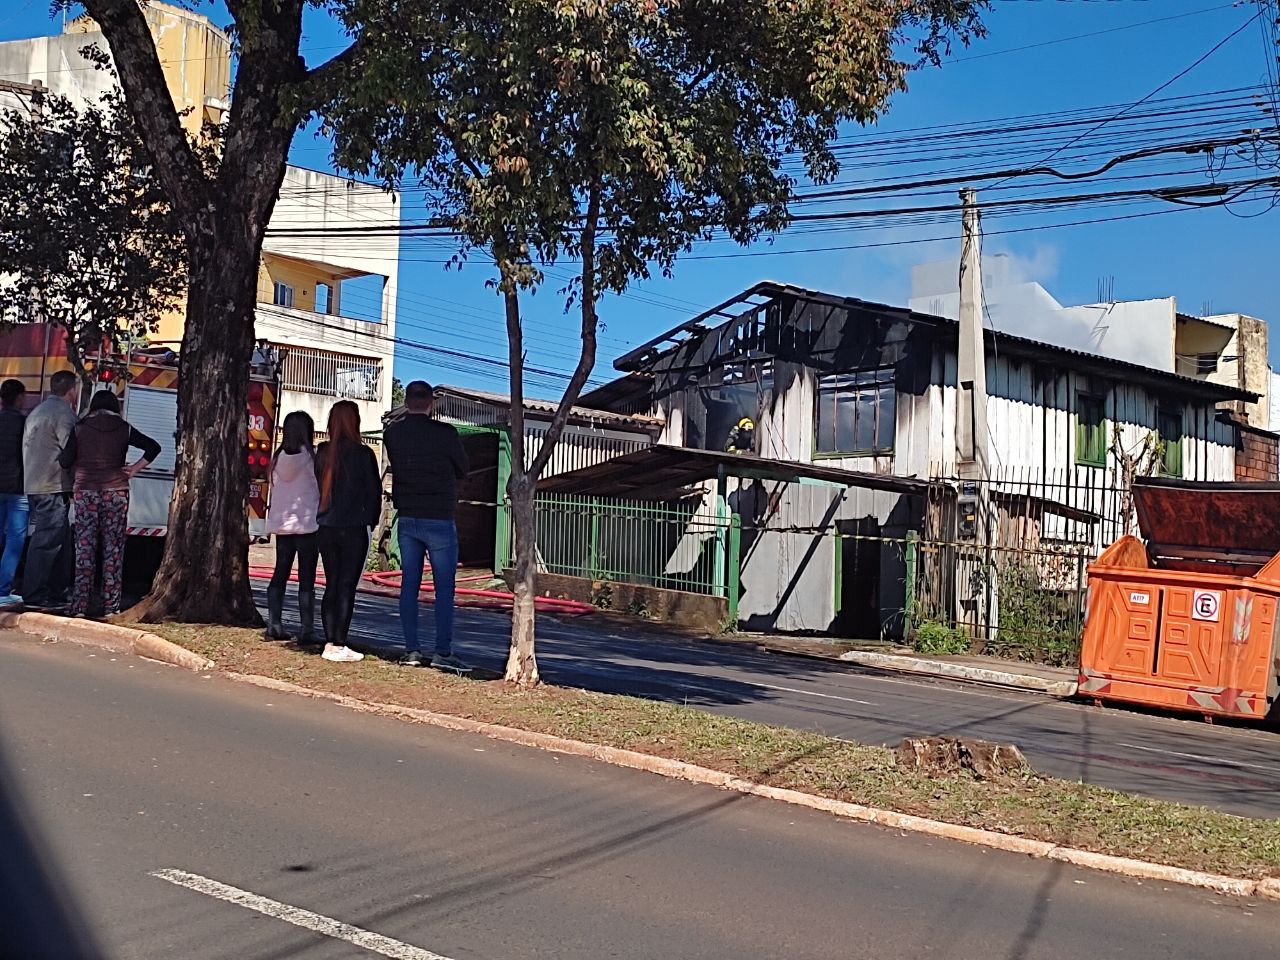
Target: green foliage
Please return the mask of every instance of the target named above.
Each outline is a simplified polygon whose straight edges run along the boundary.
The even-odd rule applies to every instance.
[[[599,609],[604,610],[612,609],[613,601],[613,589],[612,584],[606,581],[598,581],[593,583],[591,599],[592,604]]]
[[[997,573],[998,627],[995,638],[986,642],[984,652],[1013,659],[1042,662],[1053,666],[1073,666],[1078,664],[1081,630],[1080,601],[1076,592],[1054,589],[1045,585],[1034,562],[1010,562]]]
[[[145,337],[178,304],[185,291],[186,251],[184,236],[150,167],[150,161],[120,94],[108,95],[98,104],[79,110],[64,97],[46,96],[37,109],[9,111],[0,118],[0,274],[6,310],[0,322],[46,320],[68,330],[68,358],[84,377],[83,358],[97,352],[104,339],[114,346],[131,337]]]
[[[398,377],[392,377],[391,406],[393,410],[403,406],[405,402],[405,387]]]
[[[894,55],[902,43],[913,43],[919,62],[936,61],[954,36],[965,42],[982,31],[976,17],[983,0],[813,0],[802,5],[782,0],[728,0],[691,4],[589,0],[466,0],[340,0],[337,10],[364,50],[358,62],[336,77],[322,114],[335,139],[335,158],[341,166],[396,184],[409,173],[420,177],[436,207],[436,223],[460,233],[459,261],[476,247],[494,256],[503,290],[538,284],[542,266],[595,253],[589,276],[580,276],[566,288],[568,301],[623,289],[655,268],[666,274],[693,242],[722,233],[742,244],[785,225],[795,182],[782,163],[787,154],[800,154],[811,178],[828,181],[838,169],[829,144],[842,121],[871,122],[904,84],[910,65]]]
[[[944,623],[932,620],[923,622],[916,627],[911,646],[917,653],[936,655],[962,655],[970,652],[970,640],[964,633]]]

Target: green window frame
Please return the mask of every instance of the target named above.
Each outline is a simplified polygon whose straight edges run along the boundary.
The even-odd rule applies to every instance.
[[[814,456],[819,459],[844,456],[888,454],[893,453],[896,427],[896,388],[894,367],[886,367],[822,376],[817,383],[814,423]]]
[[[1183,443],[1184,437],[1182,412],[1157,409],[1157,435],[1163,446],[1160,468],[1161,475],[1178,478],[1183,476]]]
[[[1076,459],[1079,463],[1098,466],[1105,466],[1107,445],[1106,440],[1105,400],[1100,396],[1080,392],[1077,396],[1076,438]]]

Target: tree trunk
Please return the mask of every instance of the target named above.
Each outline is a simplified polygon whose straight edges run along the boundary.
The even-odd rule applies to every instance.
[[[178,407],[180,428],[177,472],[163,559],[150,595],[130,612],[141,622],[177,621],[248,626],[261,625],[248,577],[247,470],[245,455],[248,375],[252,356],[259,244],[232,242],[238,231],[212,231],[214,237],[191,252],[187,318],[180,356]]]
[[[180,355],[178,468],[163,559],[151,595],[132,611],[143,622],[170,620],[252,626],[261,624],[248,580],[247,471],[245,456],[247,385],[253,345],[257,277],[264,232],[280,191],[293,132],[331,73],[348,69],[359,51],[354,44],[323,66],[308,72],[299,54],[304,0],[276,0],[269,4],[227,4],[237,22],[238,60],[230,112],[215,173],[207,172],[189,143],[173,104],[142,6],[135,0],[82,0],[89,14],[103,27],[132,114],[165,192],[188,237],[189,286],[184,337]]]
[[[512,633],[505,679],[522,686],[532,686],[540,682],[535,653],[537,544],[535,498],[538,480],[555,450],[573,408],[593,368],[596,358],[598,318],[596,314],[595,242],[601,202],[601,186],[597,179],[589,188],[585,224],[581,238],[581,350],[578,362],[536,454],[526,469],[524,438],[523,377],[523,346],[517,286],[512,282],[504,286],[511,386],[510,427],[512,434],[512,463],[508,489],[513,518],[515,557]]]
[[[535,479],[526,472],[523,395],[523,340],[517,287],[513,279],[504,276],[504,305],[509,347],[510,407],[509,423],[511,434],[512,463],[507,491],[512,510],[515,566],[511,641],[505,675],[507,681],[525,687],[537,685],[540,681],[535,652],[536,536],[534,507]]]
[[[513,583],[513,607],[511,641],[505,675],[507,681],[526,687],[537,685],[540,681],[535,650],[536,609],[534,600],[536,595],[536,564],[537,548],[533,486],[525,475],[518,486],[513,482],[509,487],[514,530],[515,564]]]

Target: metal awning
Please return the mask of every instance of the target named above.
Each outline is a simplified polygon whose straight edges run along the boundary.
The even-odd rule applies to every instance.
[[[1157,478],[1139,478],[1133,482],[1134,505],[1141,533],[1153,555],[1263,565],[1280,551],[1280,482],[1202,482]]]
[[[548,477],[539,483],[540,492],[622,497],[637,499],[666,499],[678,496],[690,487],[723,475],[743,478],[793,482],[808,480],[904,494],[924,495],[931,483],[921,479],[869,473],[819,465],[768,459],[746,454],[736,454],[665,445],[654,445],[595,465]]]

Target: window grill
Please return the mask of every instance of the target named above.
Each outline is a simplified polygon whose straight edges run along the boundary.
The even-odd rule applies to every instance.
[[[353,400],[376,401],[381,397],[382,364],[381,360],[299,347],[287,347],[283,376],[283,389]]]

